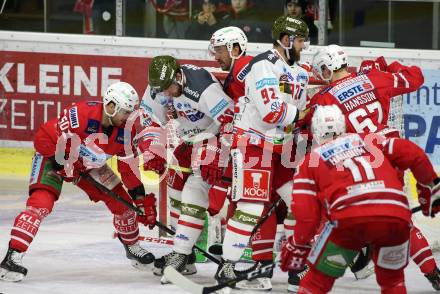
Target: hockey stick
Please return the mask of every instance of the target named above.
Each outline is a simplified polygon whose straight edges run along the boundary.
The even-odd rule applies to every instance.
[[[184,173],[193,174],[193,170],[191,168],[183,167],[176,165],[167,164],[166,166],[168,169],[175,170],[175,171]],[[222,176],[222,181],[226,182],[227,183],[232,183],[232,179],[224,176]]]
[[[280,198],[275,202],[274,202],[267,212],[258,222],[255,226],[251,233],[250,238],[252,238],[252,237],[262,225],[269,217],[282,201],[284,201]],[[223,251],[222,244],[213,244],[208,248],[209,253],[216,255],[222,255]]]
[[[80,176],[90,183],[96,186],[100,190],[105,193],[112,198],[120,202],[135,212],[140,215],[144,214],[142,210],[135,206],[131,203],[124,199],[116,193],[112,191],[97,181],[87,173],[80,172]],[[198,246],[194,245],[195,248],[207,258],[217,264],[222,263],[216,258]],[[175,235],[175,231],[174,231],[159,221],[155,221],[158,228],[166,232],[171,235]]]
[[[274,264],[270,264],[250,272],[245,275],[241,275],[236,278],[224,283],[221,283],[217,285],[209,286],[204,286],[199,284],[192,281],[187,278],[170,266],[166,267],[164,271],[165,278],[180,288],[194,294],[204,294],[213,293],[218,290],[228,287],[233,288],[235,285],[237,283],[244,280],[252,280],[263,276],[272,270],[275,265]]]
[[[172,239],[170,238],[159,237],[159,238],[147,236],[140,236],[139,235],[138,240],[143,241],[150,243],[162,244],[169,245],[173,245],[174,243]],[[118,237],[118,233],[117,232],[113,232],[112,238],[115,239]]]

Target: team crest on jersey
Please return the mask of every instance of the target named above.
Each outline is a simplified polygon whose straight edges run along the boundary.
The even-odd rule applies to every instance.
[[[121,127],[118,131],[117,135],[115,140],[117,143],[124,144],[124,129],[122,128]]]
[[[249,71],[249,67],[247,64],[246,67],[245,65],[237,75],[237,79],[242,82],[246,79],[245,78]]]
[[[77,110],[77,106],[75,106],[70,109],[69,110],[69,114],[71,126],[71,128],[78,128],[79,126],[79,122]]]
[[[89,119],[87,125],[87,127],[85,132],[89,134],[97,133],[99,129],[100,123],[99,121],[91,119]]]

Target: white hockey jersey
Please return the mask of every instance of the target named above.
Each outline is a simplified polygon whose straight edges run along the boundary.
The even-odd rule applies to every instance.
[[[245,86],[245,96],[241,97],[239,101],[239,112],[235,114],[234,127],[234,133],[240,136],[244,135],[248,137],[250,143],[257,145],[262,145],[267,142],[277,145],[281,145],[293,137],[292,131],[294,127],[294,122],[300,111],[305,109],[307,98],[306,90],[309,80],[308,72],[298,64],[290,66],[281,58],[274,48],[273,49],[256,56],[249,64],[249,72],[246,77]]]
[[[165,127],[168,122],[167,112],[171,103],[177,113],[177,117],[173,122],[176,126],[177,136],[187,142],[195,143],[214,136],[218,134],[222,118],[226,111],[233,112],[233,101],[223,90],[221,85],[215,77],[205,69],[192,65],[186,64],[181,66],[184,79],[184,85],[182,95],[178,97],[167,97],[160,93],[155,95],[151,95],[150,86],[147,87],[139,107],[158,124]],[[145,122],[145,126],[149,126],[149,122]]]

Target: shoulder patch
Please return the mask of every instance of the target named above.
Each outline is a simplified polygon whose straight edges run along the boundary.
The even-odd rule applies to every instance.
[[[237,77],[237,79],[242,82],[245,80],[247,73],[248,75],[249,69],[249,64],[247,64],[238,72]]]
[[[99,129],[100,125],[100,122],[96,120],[92,119],[89,119],[87,125],[85,132],[89,134],[97,133]]]
[[[69,109],[69,115],[71,127],[73,129],[78,128],[79,126],[78,111],[77,106],[75,106]]]
[[[266,60],[274,64],[276,63],[276,62],[279,58],[270,50],[267,51],[262,53],[256,56],[250,61],[248,65],[249,69],[256,63],[260,61]]]
[[[119,128],[117,134],[115,141],[118,143],[123,144],[124,144],[124,130],[123,128]]]

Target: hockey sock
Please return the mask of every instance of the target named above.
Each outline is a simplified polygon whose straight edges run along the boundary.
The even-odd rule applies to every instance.
[[[170,200],[169,206],[170,216],[170,225],[173,230],[176,230],[179,217],[180,217],[181,211],[181,197],[182,191],[177,190],[169,186],[167,186],[167,194]]]
[[[26,209],[17,216],[11,231],[11,237],[9,245],[10,247],[19,251],[20,252],[25,252],[28,248],[35,237],[42,221],[52,210],[56,197],[53,193],[43,189],[35,189],[28,199]]]
[[[174,243],[173,250],[179,253],[188,255],[192,252],[192,248],[197,241],[203,229],[206,215],[206,208],[197,205],[185,203],[182,203],[181,206],[182,212],[179,218],[175,236],[174,237]]]
[[[275,213],[272,213],[262,224],[255,234],[252,237],[251,241],[251,245],[253,252],[252,257],[254,261],[272,260],[273,256],[273,250],[275,238],[277,222],[277,218]]]
[[[415,262],[420,269],[422,273],[426,274],[432,272],[436,267],[436,263],[433,256],[432,251],[429,245],[427,240],[417,227],[413,226],[410,232],[410,255],[411,259]]]
[[[290,211],[287,215],[287,216],[284,221],[284,227],[286,239],[293,235],[293,230],[296,222],[291,212]]]
[[[122,215],[115,214],[113,219],[114,226],[119,235],[122,242],[127,245],[131,245],[135,244],[138,240],[139,236],[139,230],[138,223],[136,219],[136,213],[130,210],[126,210]]]
[[[235,261],[239,260],[250,239],[251,233],[262,213],[265,205],[261,203],[255,203],[239,202],[232,218],[229,218],[223,243],[223,259],[228,260]]]

